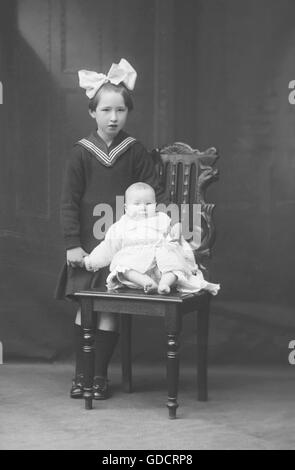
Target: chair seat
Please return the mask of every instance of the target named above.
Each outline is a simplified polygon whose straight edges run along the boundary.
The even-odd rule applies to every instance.
[[[207,293],[205,291],[201,291],[194,293],[181,293],[174,290],[168,295],[161,295],[156,293],[148,294],[139,289],[122,288],[115,290],[109,290],[105,287],[100,288],[94,288],[84,291],[80,291],[75,294],[77,296],[94,297],[92,298],[98,297],[121,300],[125,299],[136,300],[140,300],[146,302],[152,301],[165,302],[183,302],[187,300],[199,297]]]

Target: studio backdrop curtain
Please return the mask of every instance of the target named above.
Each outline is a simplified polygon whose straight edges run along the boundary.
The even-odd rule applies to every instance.
[[[69,357],[72,350],[72,327],[75,311],[75,305],[52,300],[55,283],[64,255],[59,219],[59,205],[62,177],[66,160],[74,142],[88,134],[93,127],[84,94],[78,87],[77,70],[84,68],[107,73],[111,64],[124,57],[137,69],[138,79],[134,94],[135,108],[126,129],[150,148],[180,140],[202,150],[211,146],[217,147],[221,156],[218,165],[221,180],[208,190],[208,200],[217,204],[215,215],[218,233],[211,264],[213,282],[221,282],[222,290],[212,304],[210,361],[287,362],[289,340],[295,338],[293,286],[295,224],[294,220],[295,188],[294,140],[295,106],[288,101],[290,81],[295,80],[295,3],[291,0],[155,0],[25,0],[11,1],[3,0],[1,4],[0,27],[0,80],[3,85],[4,102],[0,106],[0,239],[1,273],[0,337],[4,350],[4,358],[49,359]],[[134,350],[141,360],[152,360],[162,354],[164,337],[159,322],[146,319],[135,323]],[[189,360],[194,353],[194,321],[189,319],[182,334],[183,356]],[[151,335],[156,348],[149,349]]]

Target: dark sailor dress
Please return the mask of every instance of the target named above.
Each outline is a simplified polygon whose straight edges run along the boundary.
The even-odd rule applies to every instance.
[[[108,204],[116,214],[116,197],[123,198],[127,187],[136,182],[141,181],[150,184],[156,191],[157,202],[165,202],[165,197],[151,156],[146,150],[141,143],[123,131],[119,132],[109,148],[95,131],[86,138],[82,139],[74,145],[73,152],[67,163],[62,191],[61,206],[61,222],[66,250],[77,247],[81,247],[88,253],[102,241],[98,239],[95,229],[100,217],[97,213],[97,205]],[[109,272],[109,268],[105,268],[94,274],[82,268],[71,268],[65,262],[60,273],[55,293],[55,299],[73,299],[73,293],[79,290],[88,289],[95,286],[100,287],[105,285],[106,278]]]

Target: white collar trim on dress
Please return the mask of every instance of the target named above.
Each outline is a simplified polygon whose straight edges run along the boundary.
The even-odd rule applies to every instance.
[[[117,158],[119,156],[127,150],[136,140],[135,138],[129,136],[121,142],[109,152],[109,155],[102,150],[92,142],[88,139],[84,138],[78,141],[78,145],[79,144],[91,151],[91,153],[101,161],[107,166],[111,166]]]

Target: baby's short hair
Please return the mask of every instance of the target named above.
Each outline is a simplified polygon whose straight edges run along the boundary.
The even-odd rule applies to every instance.
[[[154,188],[148,184],[144,182],[136,182],[128,187],[125,193],[125,198],[127,197],[129,193],[138,190],[149,190],[155,193]]]

